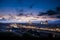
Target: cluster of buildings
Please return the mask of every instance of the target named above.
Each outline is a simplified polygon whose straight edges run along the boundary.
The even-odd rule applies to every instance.
[[[41,17],[39,16],[14,16],[16,17],[5,18],[7,17],[3,18],[0,18],[0,22],[5,21],[3,22],[8,22],[12,23],[13,22],[17,23],[24,22],[31,24],[34,22],[32,21],[39,21],[41,25],[42,24],[48,24],[48,23],[47,19],[43,19],[42,15]]]

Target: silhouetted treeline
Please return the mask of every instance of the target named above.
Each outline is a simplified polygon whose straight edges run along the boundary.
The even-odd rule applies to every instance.
[[[45,15],[50,15],[48,16],[53,15],[60,15],[60,7],[56,7],[56,9],[54,10],[48,10],[45,12],[39,12],[38,16]],[[60,16],[57,16],[57,18],[60,18]]]

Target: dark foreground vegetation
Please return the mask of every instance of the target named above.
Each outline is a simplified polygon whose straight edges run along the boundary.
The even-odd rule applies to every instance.
[[[23,36],[21,36],[12,32],[0,32],[0,39],[9,39],[7,40],[12,39],[16,39],[21,40],[19,39],[26,40],[27,39],[32,40],[30,39],[36,40],[45,38],[46,39],[51,39],[51,38],[55,39],[57,38],[53,38],[51,33],[50,35],[49,33],[48,37],[45,37],[40,35],[39,37],[33,36],[32,35],[27,33],[23,34]],[[58,36],[58,38],[59,38],[59,37]]]

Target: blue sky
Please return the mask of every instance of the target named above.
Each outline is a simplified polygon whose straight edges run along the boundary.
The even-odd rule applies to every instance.
[[[46,11],[50,9],[54,9],[58,6],[60,6],[60,2],[59,4],[60,0],[0,0],[0,14],[5,14],[6,13],[7,14],[12,12],[13,13],[17,13],[17,9],[23,9],[28,12],[32,10],[33,10],[34,13],[37,14],[35,12],[41,11],[45,12],[43,11]],[[30,7],[32,4],[32,9]]]

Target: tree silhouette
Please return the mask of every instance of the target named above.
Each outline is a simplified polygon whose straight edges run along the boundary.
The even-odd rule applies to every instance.
[[[34,4],[32,4],[28,7],[31,9],[33,8]]]
[[[48,13],[40,12],[40,10],[38,16],[46,15]]]
[[[59,11],[60,13],[60,7],[56,7],[56,11]]]
[[[40,12],[40,10],[38,16],[44,15],[48,14],[46,15],[51,15],[60,14],[60,7],[58,7],[60,6],[56,7],[56,11],[52,10],[48,10],[44,13],[45,12]],[[57,17],[60,18],[60,16]]]
[[[60,7],[56,7],[56,11],[59,16],[56,17],[59,18],[60,18]]]
[[[47,13],[48,15],[52,15],[56,14],[56,12],[52,10],[48,10]]]
[[[23,9],[22,9],[17,12],[19,13],[18,16],[24,15],[23,14]]]
[[[24,14],[22,13],[21,13],[17,16],[22,16]]]

